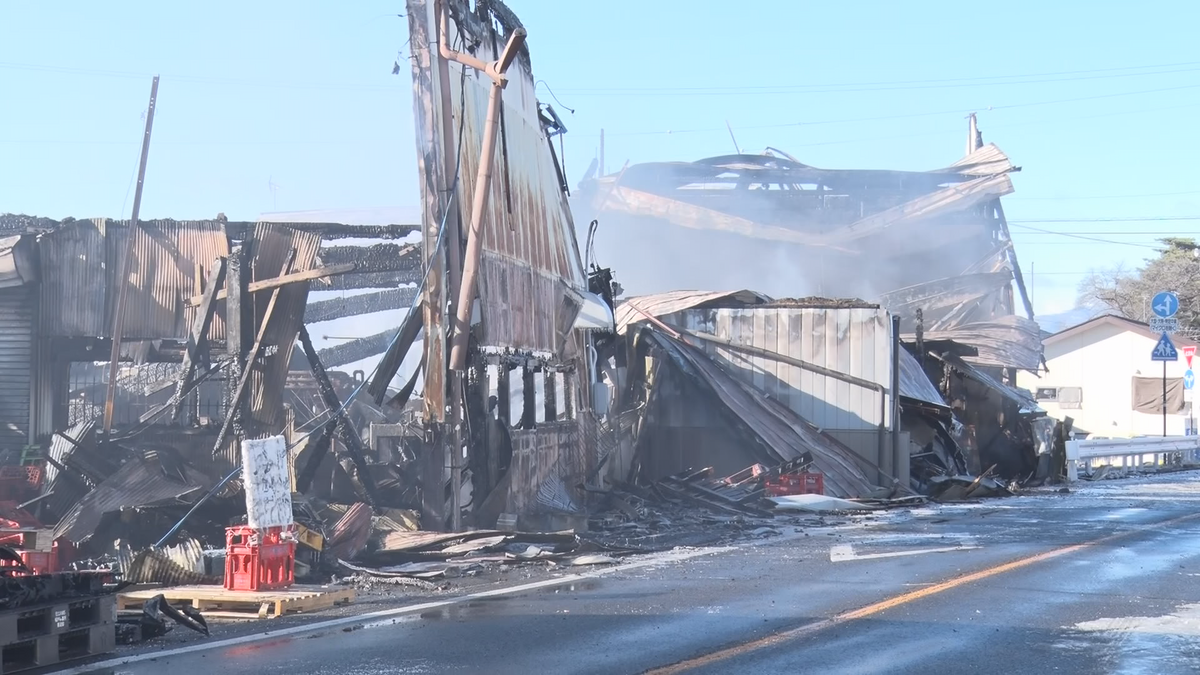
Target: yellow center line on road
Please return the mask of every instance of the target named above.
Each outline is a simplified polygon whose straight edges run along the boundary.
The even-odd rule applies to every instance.
[[[646,675],[671,675],[707,666],[813,634],[837,625],[875,615],[897,607],[984,579],[1145,532],[1162,529],[1184,522],[1200,518],[1200,512],[1138,527],[1083,543],[1066,546],[991,567],[898,595],[857,609],[844,612],[827,619],[816,621],[665,666],[645,671]]]

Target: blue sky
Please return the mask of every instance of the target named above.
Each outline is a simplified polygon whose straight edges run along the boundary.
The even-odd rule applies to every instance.
[[[1111,220],[1200,216],[1200,185],[1194,161],[1200,136],[1193,121],[1200,106],[1200,54],[1194,46],[1200,10],[1194,2],[1162,2],[1140,7],[1115,2],[967,4],[946,2],[738,3],[614,0],[597,4],[509,0],[527,27],[540,96],[557,107],[568,127],[566,165],[573,184],[597,152],[600,128],[605,128],[607,165],[614,172],[626,161],[690,160],[732,151],[727,121],[744,151],[774,146],[820,168],[934,169],[954,162],[963,153],[967,112],[978,111],[985,140],[999,144],[1022,169],[1006,208],[1039,312],[1059,312],[1072,306],[1080,276],[1093,267],[1137,266],[1157,236],[1193,234],[1200,220]],[[209,2],[199,6],[156,2],[89,3],[9,1],[0,4],[5,40],[0,43],[0,210],[60,217],[127,216],[151,74],[162,75],[143,209],[143,216],[256,218],[264,212],[385,207],[411,213],[418,199],[404,2]]]

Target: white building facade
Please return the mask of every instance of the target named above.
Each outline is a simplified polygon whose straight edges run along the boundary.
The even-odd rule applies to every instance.
[[[1037,374],[1022,371],[1018,375],[1018,385],[1032,392],[1049,415],[1059,419],[1070,416],[1076,428],[1100,439],[1163,435],[1162,392],[1163,362],[1152,361],[1151,354],[1160,337],[1145,324],[1115,316],[1101,316],[1061,331],[1043,339],[1046,367]],[[1183,435],[1195,427],[1192,415],[1191,392],[1185,391],[1184,380],[1188,366],[1184,355],[1185,347],[1196,348],[1197,342],[1174,335],[1172,339],[1179,353],[1178,361],[1166,363],[1167,393],[1166,435]]]

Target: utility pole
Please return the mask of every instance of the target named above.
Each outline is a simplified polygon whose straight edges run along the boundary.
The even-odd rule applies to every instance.
[[[153,77],[146,119],[131,217],[124,254],[118,266],[119,272],[114,278],[114,282],[120,286],[113,319],[109,374],[103,421],[103,437],[107,440],[111,429],[114,407],[114,401],[124,323],[125,308],[129,286],[128,277],[139,226],[139,216],[149,147],[152,131],[159,79],[157,75]]]

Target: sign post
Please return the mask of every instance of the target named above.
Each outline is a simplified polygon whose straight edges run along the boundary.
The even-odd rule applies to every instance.
[[[1185,435],[1192,435],[1194,432],[1193,399],[1195,380],[1195,375],[1191,367],[1191,355],[1188,350],[1191,349],[1194,353],[1194,347],[1184,347],[1184,352],[1185,358],[1188,362],[1188,369],[1185,371],[1183,379],[1184,393],[1184,399],[1188,409],[1188,423]]]
[[[1170,291],[1161,291],[1154,296],[1151,302],[1151,308],[1156,317],[1151,321],[1153,328],[1162,331],[1161,337],[1152,351],[1151,360],[1163,362],[1162,391],[1163,436],[1167,437],[1167,362],[1173,362],[1178,360],[1178,352],[1171,340],[1168,333],[1178,329],[1178,323],[1174,316],[1179,308],[1179,301],[1177,295]],[[1185,375],[1185,389],[1187,380]]]

